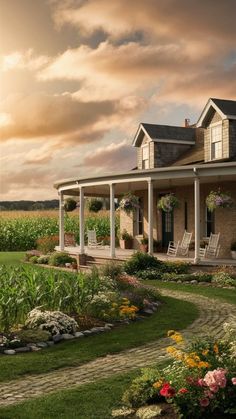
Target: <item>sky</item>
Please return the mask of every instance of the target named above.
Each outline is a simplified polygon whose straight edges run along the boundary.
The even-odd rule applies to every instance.
[[[209,97],[236,99],[236,0],[39,0],[0,0],[0,200],[32,200],[53,199],[58,196],[52,184],[59,179],[97,175],[104,173],[132,169],[136,164],[136,152],[131,143],[140,122],[183,126],[184,118],[189,118],[192,123],[196,122]]]

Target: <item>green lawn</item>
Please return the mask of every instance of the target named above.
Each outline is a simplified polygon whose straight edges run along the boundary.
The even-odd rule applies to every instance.
[[[137,375],[137,371],[128,374],[116,375],[111,378],[97,381],[71,390],[64,390],[51,395],[38,398],[34,400],[25,402],[15,406],[11,406],[0,409],[0,419],[50,419],[54,418],[61,419],[108,419],[112,418],[111,413],[114,408],[119,408],[121,404],[120,400],[125,389],[128,388],[131,381]]]
[[[179,291],[188,292],[199,295],[202,295],[210,298],[219,299],[232,304],[236,304],[236,289],[227,289],[211,287],[207,287],[199,285],[179,284],[174,283],[162,282],[158,280],[150,280],[148,281],[143,281],[145,284],[154,286],[160,289],[179,290]]]
[[[58,344],[51,348],[43,350],[37,353],[33,353],[17,355],[13,357],[0,357],[0,381],[4,381],[19,378],[23,375],[28,374],[38,374],[54,370],[63,367],[78,365],[87,362],[100,356],[115,353],[153,341],[165,336],[169,329],[174,329],[179,330],[185,328],[195,320],[198,315],[198,311],[195,305],[191,303],[165,297],[166,298],[162,298],[163,304],[156,313],[152,315],[149,319],[118,328],[105,334],[97,335],[87,338]]]
[[[16,265],[20,264],[24,257],[25,253],[26,252],[0,252],[0,265]]]

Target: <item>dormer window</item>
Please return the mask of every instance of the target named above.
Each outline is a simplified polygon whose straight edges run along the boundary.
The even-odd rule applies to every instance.
[[[142,168],[145,169],[149,169],[149,144],[146,144],[142,146]]]
[[[222,122],[216,124],[211,127],[211,160],[221,159],[222,157]]]

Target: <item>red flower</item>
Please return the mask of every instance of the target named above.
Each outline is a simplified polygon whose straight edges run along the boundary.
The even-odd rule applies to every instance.
[[[176,393],[174,388],[170,386],[170,384],[169,383],[165,383],[160,391],[160,395],[161,395],[168,398],[170,397],[170,398],[174,396],[175,394]]]
[[[178,393],[181,394],[189,393],[187,392],[189,391],[185,388],[180,388],[182,389],[179,389]]]

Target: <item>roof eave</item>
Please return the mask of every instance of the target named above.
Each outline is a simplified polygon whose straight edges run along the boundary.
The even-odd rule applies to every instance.
[[[212,107],[219,113],[223,120],[229,117],[220,110],[220,109],[211,98],[210,98],[204,108],[196,125],[197,129],[198,128],[203,126],[203,123],[209,111],[210,107]]]

